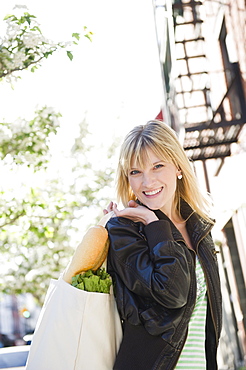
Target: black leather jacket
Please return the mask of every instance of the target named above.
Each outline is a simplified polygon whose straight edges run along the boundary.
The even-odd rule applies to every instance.
[[[212,225],[204,220],[195,213],[191,209],[186,203],[182,202],[181,213],[184,219],[188,219],[186,225],[194,250],[188,248],[181,234],[167,216],[159,210],[155,212],[159,220],[146,225],[140,222],[136,223],[126,218],[118,217],[110,219],[106,226],[109,232],[110,244],[108,259],[108,271],[114,279],[117,306],[122,320],[126,320],[133,325],[143,325],[150,334],[156,336],[161,336],[163,340],[163,350],[160,362],[155,368],[169,370],[174,369],[186,340],[188,324],[196,302],[196,286],[195,263],[196,253],[199,258],[206,278],[208,303],[206,326],[206,347],[207,369],[212,370],[217,369],[216,356],[218,342],[221,330],[222,316],[222,303],[219,277],[215,247],[210,234]]]

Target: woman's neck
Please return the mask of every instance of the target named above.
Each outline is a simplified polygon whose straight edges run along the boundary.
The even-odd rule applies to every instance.
[[[171,209],[169,210],[162,210],[163,213],[171,220],[173,224],[177,225],[181,225],[186,223],[186,222],[181,216],[178,212],[177,210]]]

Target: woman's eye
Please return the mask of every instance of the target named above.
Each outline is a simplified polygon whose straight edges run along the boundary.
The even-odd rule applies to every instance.
[[[164,165],[162,164],[157,164],[157,166],[156,164],[154,168],[157,169],[164,167]]]
[[[140,171],[136,170],[132,170],[131,172],[130,170],[130,175],[135,175],[140,173]]]

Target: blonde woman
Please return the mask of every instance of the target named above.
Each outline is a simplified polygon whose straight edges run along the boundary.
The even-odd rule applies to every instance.
[[[110,241],[108,260],[108,271],[113,277],[117,305],[123,324],[123,339],[114,366],[114,370],[152,370],[157,369],[166,370],[179,369],[212,370],[217,369],[216,354],[221,328],[221,291],[215,249],[210,232],[214,222],[208,217],[208,203],[199,190],[195,176],[184,151],[172,129],[160,121],[150,121],[145,125],[136,127],[126,136],[121,149],[117,177],[117,185],[118,199],[126,207],[120,210],[112,201],[105,212],[113,210],[116,216],[107,223]]]

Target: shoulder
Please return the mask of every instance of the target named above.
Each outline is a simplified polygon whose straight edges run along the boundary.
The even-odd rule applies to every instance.
[[[112,228],[119,227],[123,227],[137,229],[141,228],[143,224],[140,222],[135,222],[127,218],[123,217],[113,217],[111,218],[110,218],[106,225],[106,227],[109,231]]]
[[[121,217],[113,217],[107,222],[106,226],[105,226],[111,239],[112,237],[119,236],[126,236],[132,238],[136,238],[138,239],[140,237],[145,238],[144,225],[143,223],[139,222],[135,222],[127,218]]]

